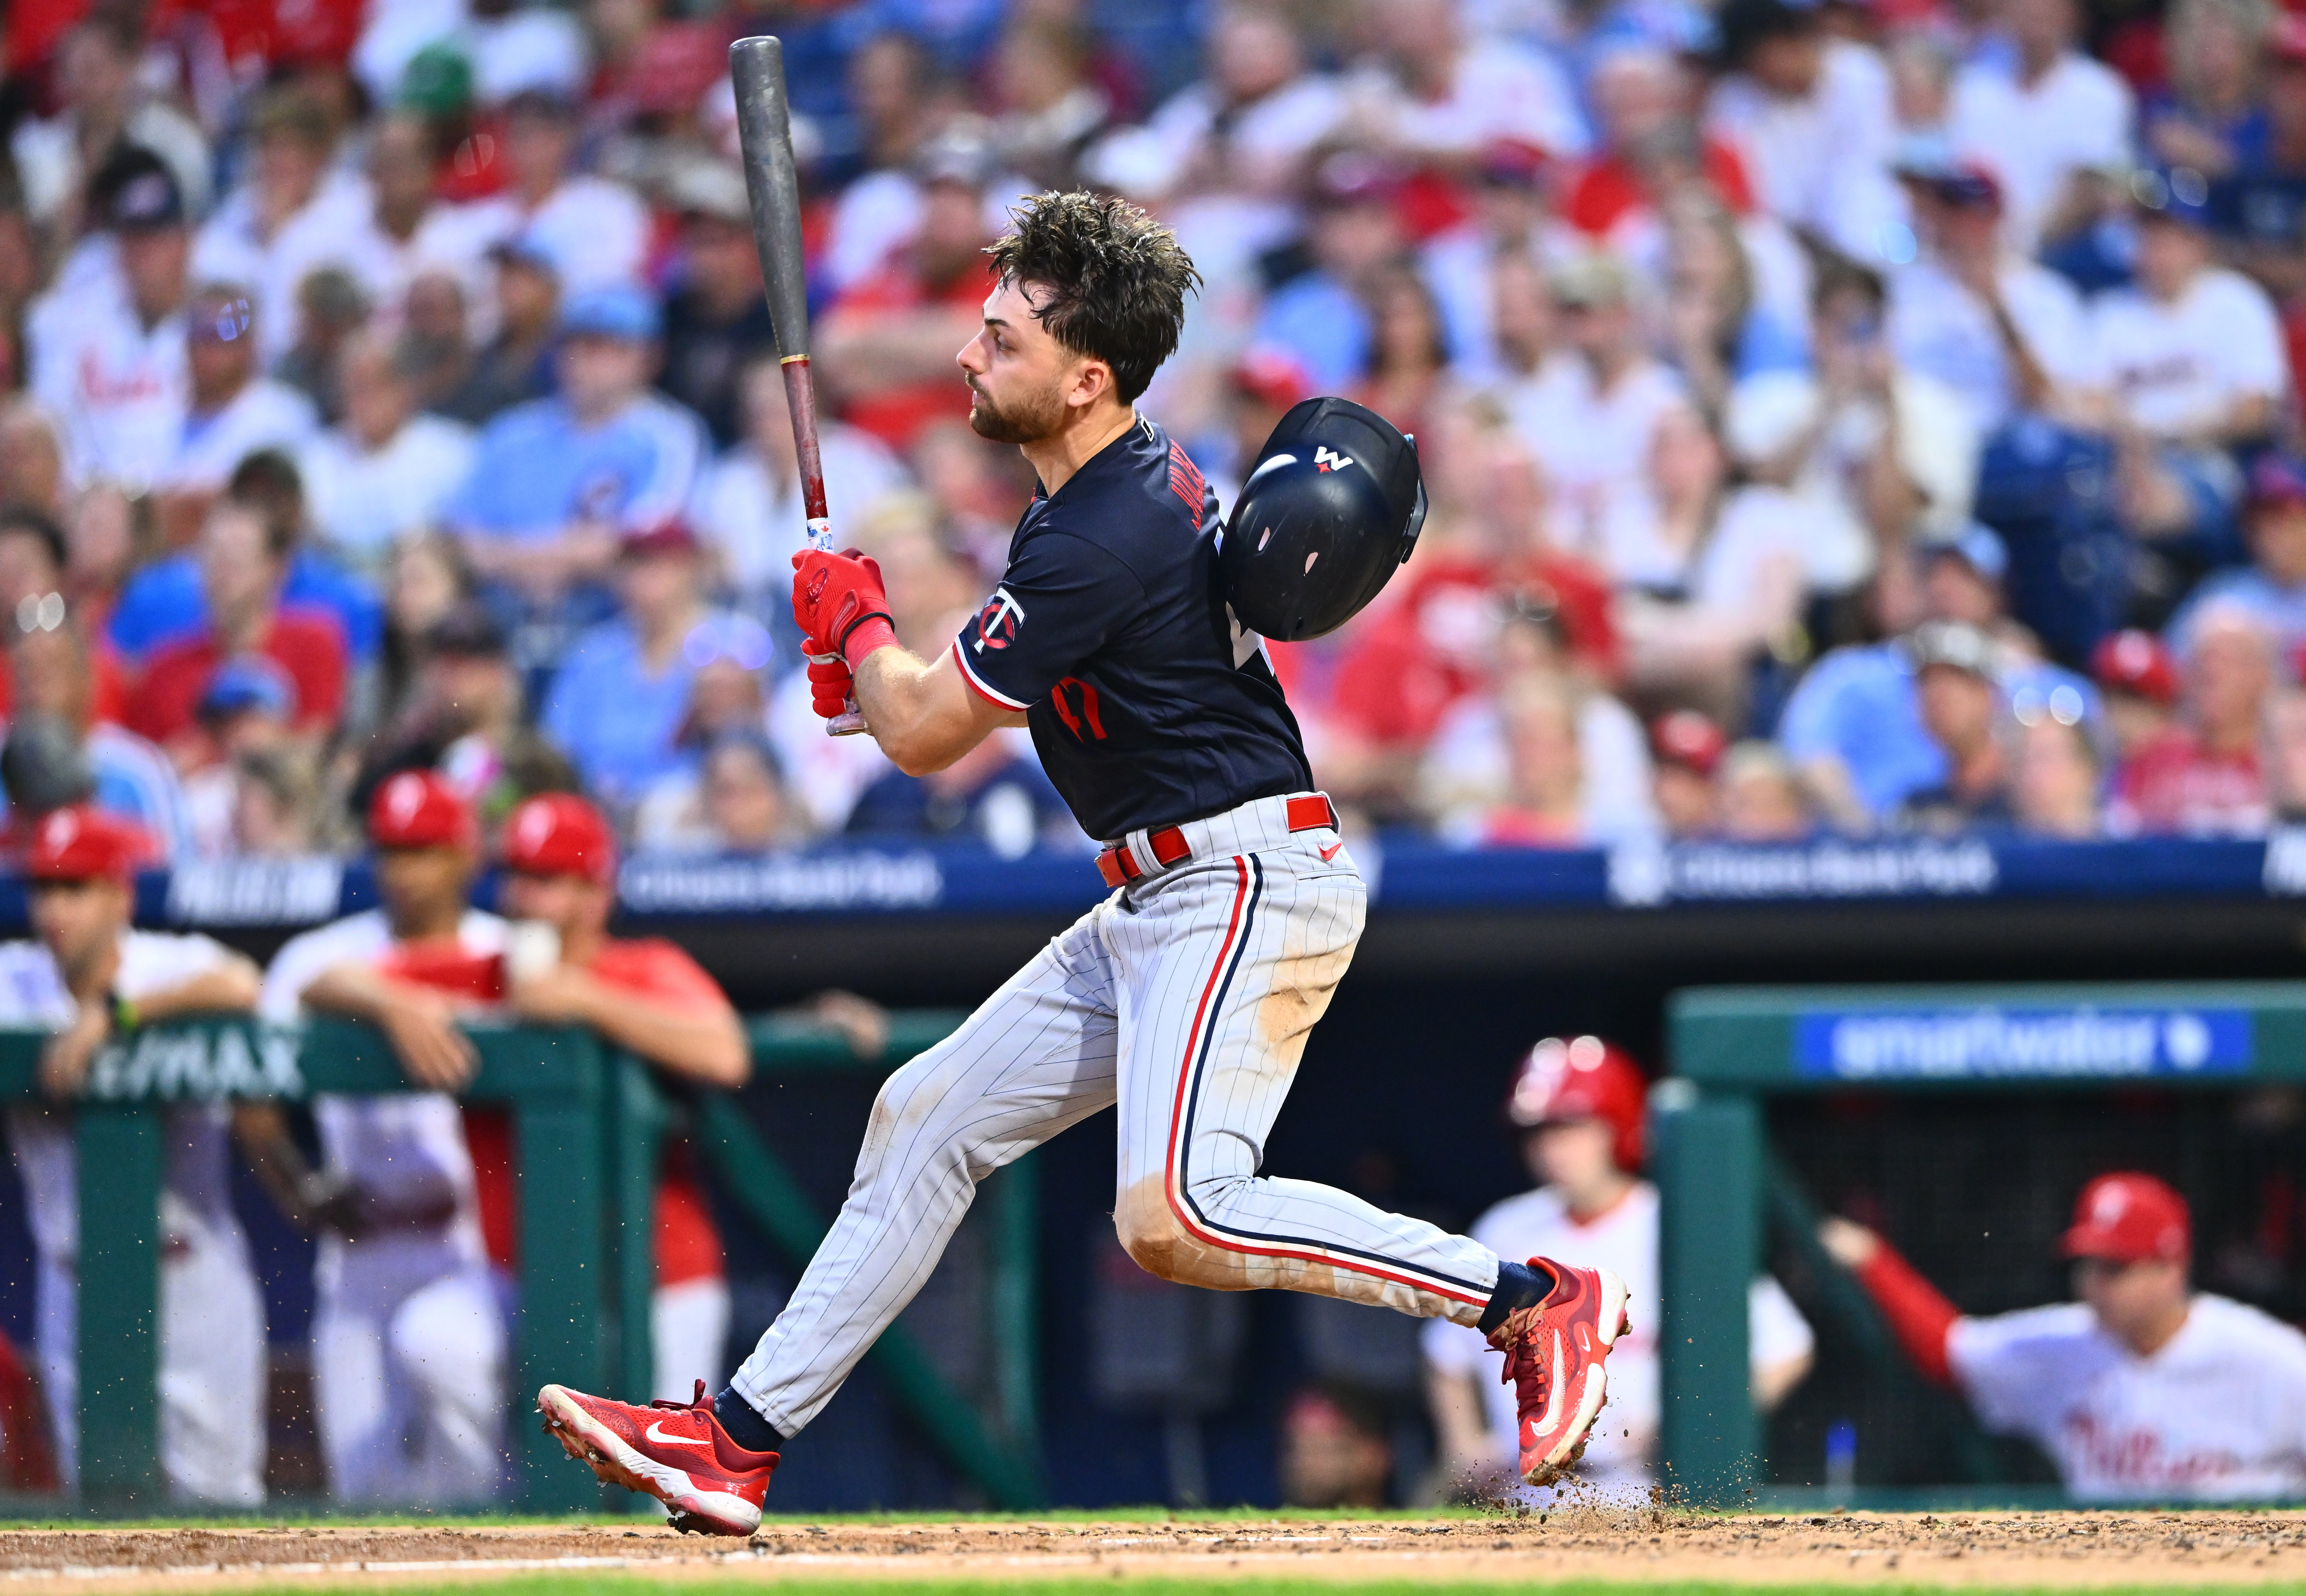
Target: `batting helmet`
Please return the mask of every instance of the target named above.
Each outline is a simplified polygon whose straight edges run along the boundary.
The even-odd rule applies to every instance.
[[[1287,412],[1267,440],[1236,501],[1219,545],[1218,561],[1225,593],[1242,626],[1277,641],[1300,641],[1329,633],[1365,606],[1413,551],[1427,505],[1413,441],[1374,413],[1349,400],[1333,397],[1302,400]]]
[[[1641,1070],[1627,1053],[1591,1035],[1571,1038],[1550,1037],[1537,1043],[1517,1070],[1507,1104],[1507,1118],[1518,1128],[1529,1129],[1550,1122],[1593,1119],[1607,1122],[1616,1132],[1612,1156],[1620,1168],[1629,1172],[1639,1170],[1646,1156],[1645,1114],[1646,1083]]]

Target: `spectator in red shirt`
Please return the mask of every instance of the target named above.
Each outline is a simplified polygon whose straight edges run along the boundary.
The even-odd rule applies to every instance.
[[[2240,607],[2218,603],[2203,610],[2195,621],[2191,653],[2183,660],[2184,701],[2179,724],[2128,756],[2119,772],[2111,822],[2118,832],[2196,835],[2258,835],[2267,828],[2268,807],[2259,756],[2260,732],[2273,679],[2273,645],[2261,622]]]
[[[293,528],[251,504],[226,498],[212,507],[204,522],[197,553],[209,616],[204,628],[153,651],[128,705],[129,728],[168,750],[182,769],[197,768],[209,755],[195,713],[213,675],[222,662],[240,654],[260,654],[279,666],[296,690],[292,722],[300,735],[319,741],[335,730],[343,710],[346,654],[342,630],[333,618],[313,610],[284,610],[279,602],[293,544]]]
[[[858,282],[834,300],[824,322],[822,363],[850,422],[901,450],[933,420],[961,414],[966,396],[954,355],[977,333],[993,282],[983,252],[992,236],[983,212],[983,153],[975,147],[949,139],[931,147],[921,160],[921,220],[913,239],[881,270]]]
[[[749,1079],[751,1057],[739,1018],[716,984],[688,955],[667,940],[613,940],[605,934],[615,891],[616,848],[607,823],[585,799],[568,793],[531,797],[513,810],[504,830],[501,905],[515,920],[549,926],[557,940],[557,959],[533,970],[517,955],[508,971],[510,1004],[522,1017],[545,1024],[583,1023],[677,1080],[735,1089]],[[680,1402],[692,1398],[691,1381],[701,1378],[716,1389],[729,1374],[722,1361],[730,1305],[721,1247],[687,1143],[668,1147],[655,1192],[656,1286],[652,1311],[655,1397]]]
[[[2172,730],[2181,688],[2176,662],[2161,638],[2142,629],[2130,628],[2105,636],[2092,653],[2091,673],[2100,688],[2116,756],[2125,759]]]
[[[1653,190],[1662,151],[1694,143],[1704,177],[1731,211],[1742,214],[1753,208],[1750,186],[1739,158],[1730,146],[1710,137],[1699,141],[1690,113],[1692,92],[1683,67],[1666,51],[1647,46],[1627,46],[1607,53],[1593,70],[1591,91],[1600,126],[1601,148],[1570,183],[1563,209],[1565,220],[1596,241],[1623,246],[1644,223],[1653,224],[1661,196]]]
[[[1508,598],[1558,617],[1573,661],[1589,677],[1605,683],[1615,676],[1618,657],[1608,585],[1591,566],[1552,547],[1545,531],[1546,497],[1542,474],[1494,405],[1477,399],[1445,414],[1430,443],[1427,477],[1436,502],[1419,555],[1383,608],[1360,625],[1340,664],[1318,764],[1331,792],[1385,806],[1397,802],[1425,745],[1453,704],[1487,681]]]
[[[1715,781],[1729,743],[1715,722],[1697,710],[1678,710],[1657,718],[1647,730],[1653,764],[1653,798],[1667,836],[1679,841],[1710,836],[1720,827],[1721,813]]]

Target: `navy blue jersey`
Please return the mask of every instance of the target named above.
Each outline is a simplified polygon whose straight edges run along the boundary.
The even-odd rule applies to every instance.
[[[1198,470],[1162,430],[1144,419],[1091,458],[1054,495],[1037,494],[1015,529],[1002,584],[952,646],[967,681],[993,704],[1026,713],[1045,771],[1090,837],[1116,841],[1131,831],[1203,818],[1257,798],[1306,790],[1311,781],[1297,725],[1258,640],[1235,635],[1217,582],[1217,502]]]

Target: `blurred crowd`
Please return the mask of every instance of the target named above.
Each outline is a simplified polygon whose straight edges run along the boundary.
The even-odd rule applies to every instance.
[[[439,769],[491,818],[537,791],[585,790],[638,849],[764,850],[846,832],[974,837],[1004,856],[1082,841],[1018,730],[927,779],[896,772],[864,738],[827,739],[809,708],[784,588],[804,529],[793,444],[748,225],[724,47],[751,31],[787,40],[833,522],[885,570],[901,639],[933,654],[991,589],[1033,482],[1018,457],[971,433],[954,361],[989,286],[983,252],[1017,198],[1050,186],[1119,191],[1173,225],[1206,278],[1177,354],[1144,399],[1229,500],[1242,465],[1291,404],[1318,392],[1352,395],[1417,437],[1433,507],[1418,553],[1378,603],[1334,636],[1275,651],[1321,785],[1358,816],[1480,845],[2004,828],[2048,836],[2254,834],[2306,806],[2306,474],[2291,354],[2306,332],[2306,18],[2251,0],[21,0],[7,9],[0,96],[0,780],[27,812],[93,796],[192,858],[349,847],[370,794],[399,770]]]

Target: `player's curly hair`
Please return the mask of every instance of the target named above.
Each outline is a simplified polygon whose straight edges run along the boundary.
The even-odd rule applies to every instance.
[[[1132,403],[1145,390],[1157,369],[1178,346],[1187,293],[1199,288],[1202,277],[1171,231],[1119,197],[1047,191],[1012,209],[1012,229],[986,250],[997,276],[1004,282],[1029,284],[1041,290],[1035,315],[1044,328],[1067,349],[1106,363],[1112,369],[1120,398]]]

